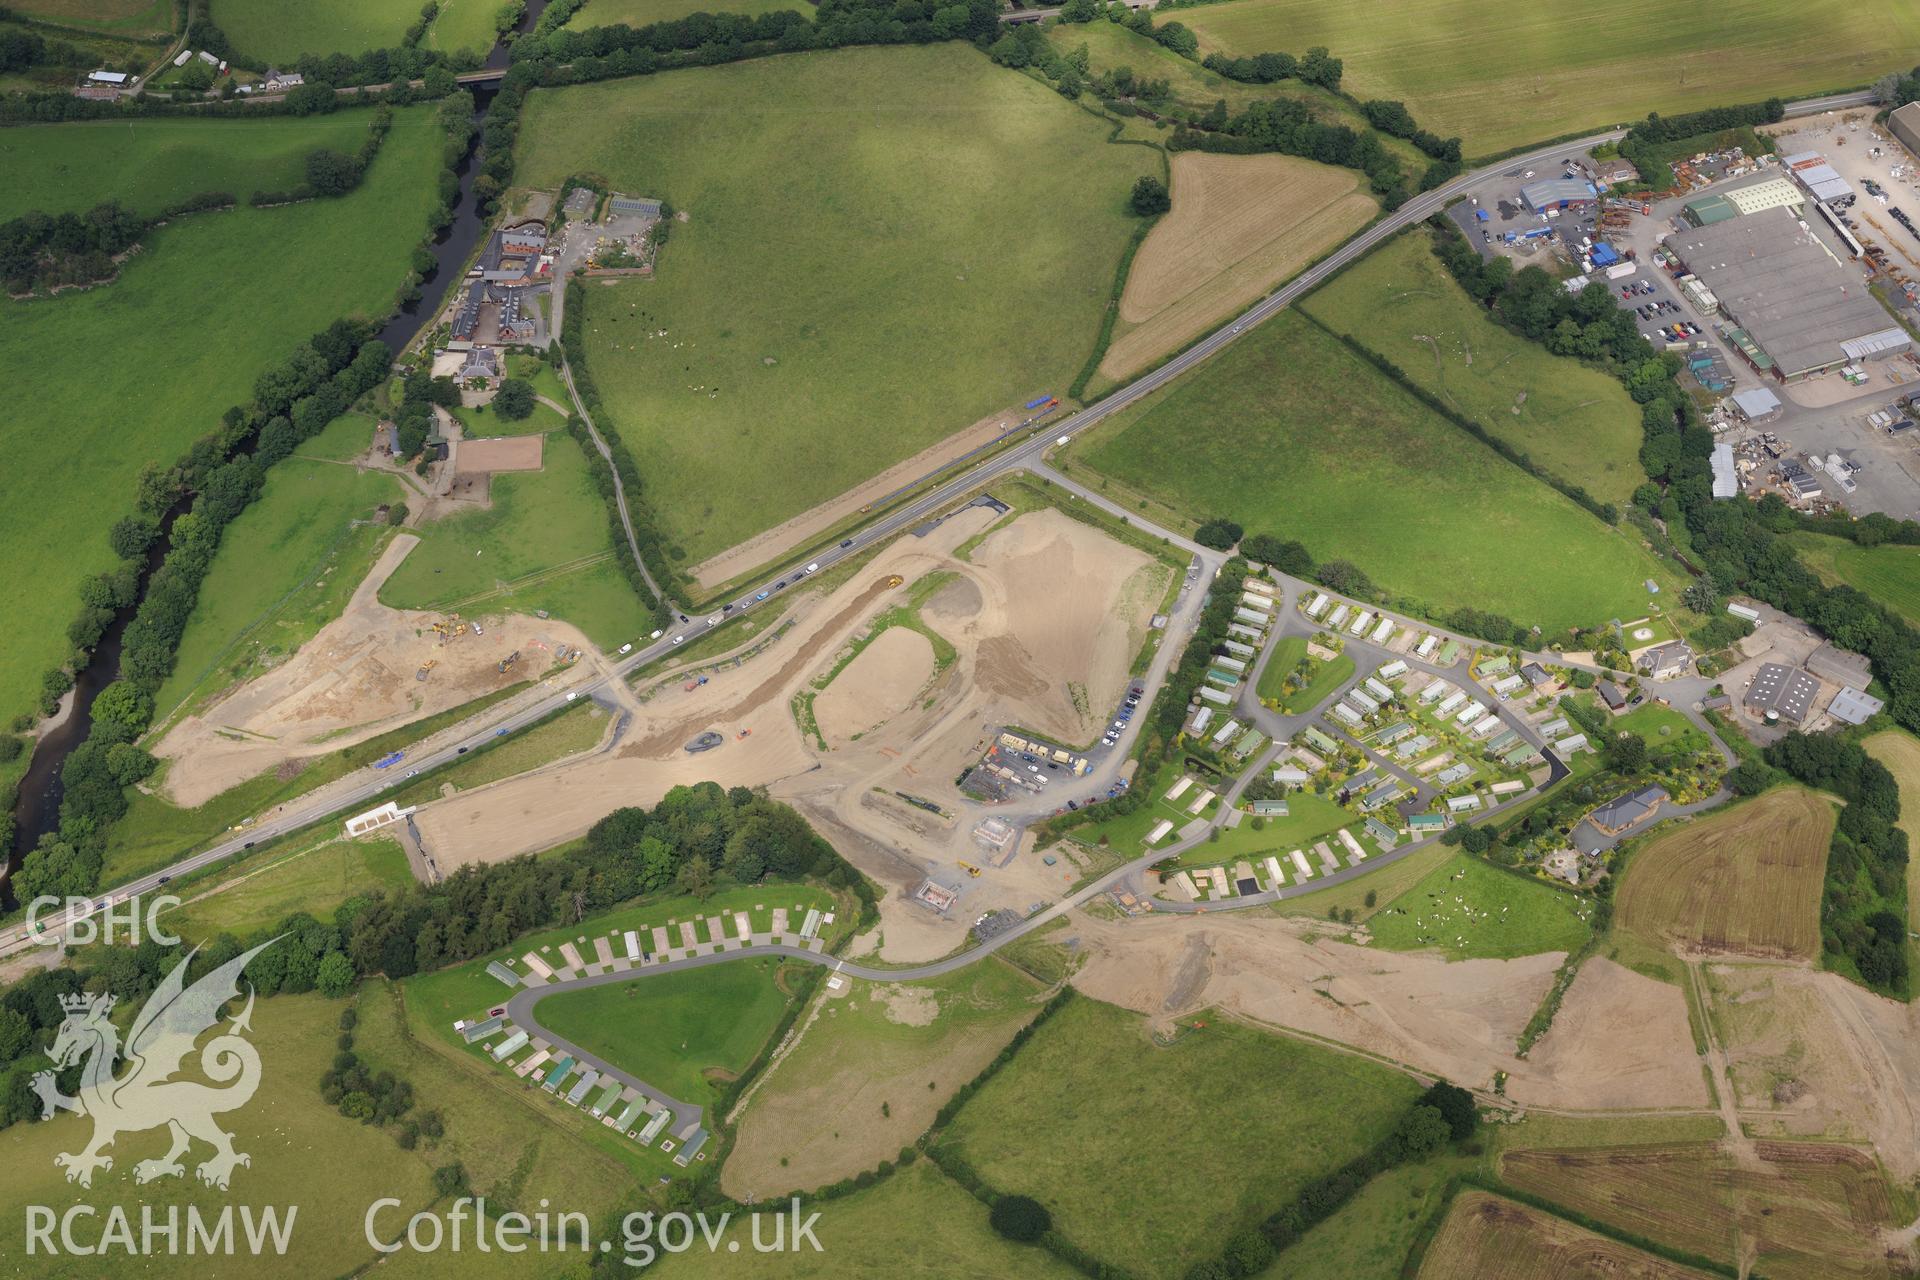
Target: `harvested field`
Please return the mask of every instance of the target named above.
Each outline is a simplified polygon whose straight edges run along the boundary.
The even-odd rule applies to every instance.
[[[1615,925],[1661,945],[1696,952],[1729,952],[1812,961],[1820,952],[1818,907],[1834,816],[1830,802],[1801,787],[1784,787],[1658,836],[1635,853],[1616,895]]]
[[[765,1201],[792,1190],[808,1190],[871,1169],[920,1137],[956,1090],[974,1077],[1036,1013],[1044,996],[1036,983],[1009,966],[990,961],[930,982],[908,985],[857,982],[838,993],[826,992],[807,1016],[796,1042],[769,1068],[745,1100],[738,1140],[721,1174],[728,1194]]]
[[[1171,161],[1173,210],[1153,228],[1133,260],[1118,311],[1126,331],[1117,334],[1099,366],[1103,376],[1120,379],[1179,349],[1292,276],[1369,221],[1378,209],[1357,172],[1284,155],[1235,156],[1182,151]]]
[[[460,474],[535,471],[542,469],[544,435],[531,435],[470,440],[459,442],[455,456],[456,468]]]
[[[1705,968],[1709,1012],[1746,1129],[1755,1135],[1871,1142],[1896,1174],[1910,1175],[1920,1163],[1920,1023],[1914,1008],[1865,991],[1836,974],[1780,965],[1716,963]]]
[[[1751,1166],[1739,1166],[1716,1145],[1703,1144],[1509,1152],[1501,1157],[1501,1173],[1511,1185],[1662,1244],[1723,1263],[1737,1263],[1778,1280],[1833,1280],[1838,1277],[1880,1278],[1893,1275],[1879,1231],[1893,1225],[1894,1207],[1884,1176],[1872,1158],[1846,1146],[1759,1143]]]
[[[1599,955],[1585,961],[1547,1034],[1533,1047],[1528,1060],[1552,1082],[1552,1092],[1560,1098],[1574,1092],[1591,1109],[1705,1106],[1709,1097],[1689,1028],[1686,999],[1681,989],[1632,971]],[[1518,1103],[1529,1103],[1542,1082],[1529,1077],[1510,1083],[1509,1093]]]
[[[904,710],[931,677],[934,669],[933,647],[924,635],[910,627],[896,626],[881,632],[840,672],[814,702],[814,710],[821,732],[831,743],[855,739]]]
[[[1712,1274],[1675,1264],[1514,1201],[1480,1191],[1465,1191],[1455,1199],[1440,1233],[1430,1245],[1419,1273],[1420,1280],[1568,1280],[1607,1277],[1611,1280],[1677,1280]]]
[[[537,675],[550,666],[557,645],[583,646],[587,639],[567,624],[517,615],[489,616],[486,632],[443,644],[429,626],[439,615],[395,610],[377,602],[377,591],[420,540],[404,534],[393,541],[337,619],[328,624],[281,666],[241,686],[175,725],[153,749],[168,765],[163,788],[170,802],[190,809],[246,779],[305,757],[333,751]],[[515,650],[522,654],[519,664],[502,674],[497,664]],[[429,660],[434,664],[424,681],[415,677]]]

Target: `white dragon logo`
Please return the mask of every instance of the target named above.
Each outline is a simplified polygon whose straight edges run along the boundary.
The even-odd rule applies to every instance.
[[[198,1060],[203,1074],[226,1087],[214,1088],[197,1081],[172,1079],[202,1033],[216,1024],[221,1007],[236,996],[243,967],[277,938],[222,964],[187,989],[184,980],[193,952],[175,966],[142,1008],[128,1032],[125,1054],[130,1070],[117,1078],[113,1072],[120,1053],[119,1034],[109,1019],[115,996],[79,994],[61,997],[66,1014],[49,1055],[57,1069],[85,1060],[78,1097],[60,1094],[52,1070],[36,1073],[31,1085],[43,1101],[43,1120],[64,1109],[93,1118],[93,1138],[81,1152],[55,1155],[68,1180],[89,1187],[95,1169],[112,1170],[112,1158],[102,1152],[121,1134],[168,1126],[173,1143],[165,1156],[136,1163],[136,1183],[184,1174],[180,1159],[195,1137],[213,1146],[214,1155],[196,1168],[204,1183],[225,1191],[235,1166],[250,1165],[250,1157],[233,1149],[232,1136],[217,1125],[213,1116],[245,1106],[257,1089],[262,1074],[257,1050],[243,1035],[249,1031],[254,992],[227,1031],[208,1042]]]

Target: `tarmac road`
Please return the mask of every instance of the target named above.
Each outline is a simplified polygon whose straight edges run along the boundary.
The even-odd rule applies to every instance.
[[[1059,423],[1040,429],[1033,438],[950,478],[854,535],[852,547],[834,547],[814,561],[823,569],[922,523],[965,493],[1013,471],[1034,468],[1058,438],[1070,437],[1179,378],[1392,236],[1439,210],[1460,192],[1489,177],[1525,164],[1574,153],[1623,136],[1624,129],[1611,129],[1573,141],[1540,147],[1469,173],[1413,199],[1248,310],[1242,316],[1153,371]],[[368,770],[364,782],[324,801],[291,809],[254,825],[246,833],[110,890],[100,901],[113,902],[159,889],[163,882],[201,870],[254,846],[338,813],[357,811],[404,779]],[[669,633],[614,666],[613,673],[561,691],[504,719],[483,724],[475,734],[406,763],[416,772],[454,761],[460,748],[480,746],[503,729],[511,733],[562,707],[569,698],[586,695],[672,653],[674,636],[692,634],[697,622]],[[1870,103],[1870,94],[1863,91],[1788,103],[1787,115],[1799,116]],[[23,922],[0,931],[0,956],[32,943],[33,935]],[[71,915],[65,912],[42,921],[42,939],[62,934],[72,921],[91,911]],[[769,578],[760,588],[770,590],[778,577],[791,583],[801,574],[797,568]],[[736,599],[751,601],[756,589],[748,587]],[[623,497],[620,504],[623,524],[631,528]]]

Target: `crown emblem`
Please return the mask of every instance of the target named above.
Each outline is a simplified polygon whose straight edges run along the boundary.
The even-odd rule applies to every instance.
[[[96,1010],[103,1015],[111,1011],[117,998],[111,995],[93,995],[85,993],[62,994],[59,998],[62,1009],[69,1014],[86,1014]]]

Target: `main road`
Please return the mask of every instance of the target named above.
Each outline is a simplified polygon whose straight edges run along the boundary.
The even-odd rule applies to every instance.
[[[1434,191],[1419,194],[1252,307],[1239,318],[1152,371],[1027,440],[947,478],[861,530],[855,537],[808,562],[823,569],[926,521],[967,492],[1013,472],[1033,467],[1054,444],[1085,430],[1169,384],[1283,310],[1383,242],[1440,210],[1456,197],[1489,178],[1542,161],[1576,154],[1625,134],[1618,127],[1571,141],[1540,147],[1464,174]],[[170,880],[196,872],[263,842],[370,803],[404,779],[367,769],[356,786],[330,790],[326,800],[287,806],[239,835],[112,889],[101,901],[119,902],[129,896],[151,893]],[[672,653],[676,645],[708,628],[696,618],[636,650],[604,674],[553,693],[500,719],[475,718],[475,731],[410,762],[416,772],[450,763],[467,750],[540,720],[563,706]],[[738,594],[731,612],[717,614],[717,627],[757,606],[755,596],[793,583],[810,570],[796,566]],[[1787,115],[1801,116],[1872,104],[1870,92],[1857,91],[1789,103]],[[0,931],[0,956],[30,944],[34,935],[24,923]],[[63,911],[40,920],[42,940],[61,934],[79,913]],[[629,520],[622,500],[623,525]]]

